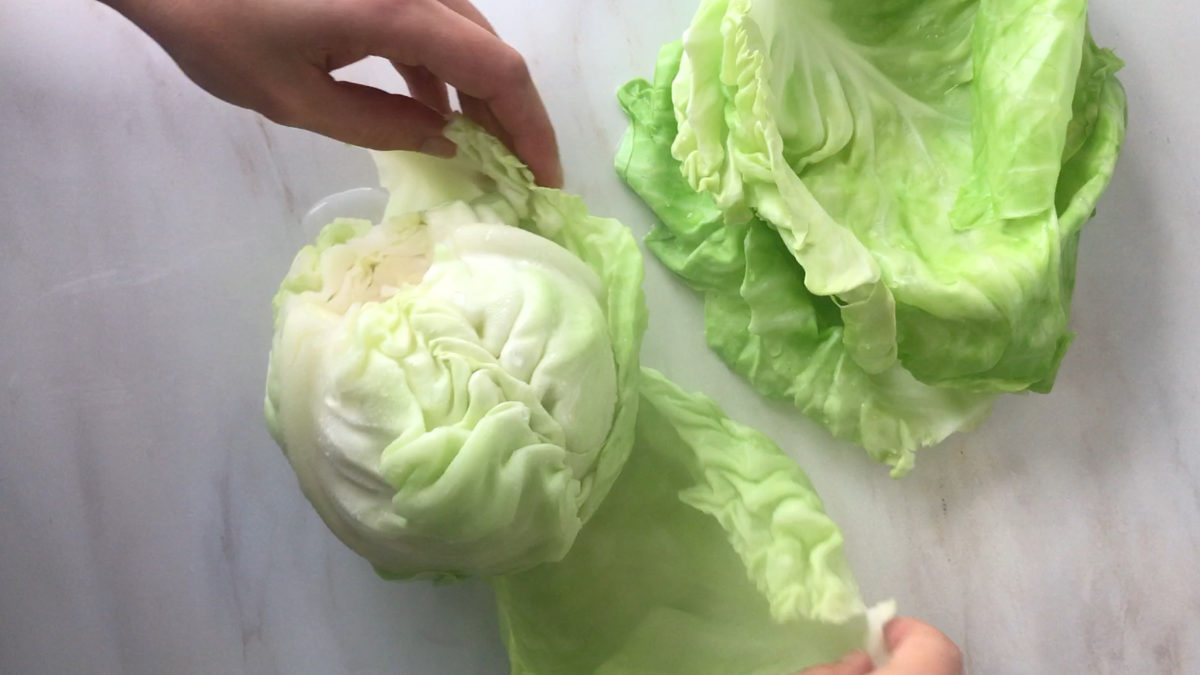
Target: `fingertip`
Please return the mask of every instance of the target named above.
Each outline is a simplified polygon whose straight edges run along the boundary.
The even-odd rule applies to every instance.
[[[884,625],[883,632],[886,646],[889,651],[894,651],[905,638],[915,627],[921,625],[918,621],[909,617],[900,616],[890,620]]]
[[[432,137],[424,140],[419,147],[418,150],[423,153],[429,155],[442,158],[453,158],[457,153],[458,147],[455,143],[444,137]]]
[[[530,160],[530,165],[538,179],[539,183],[545,187],[560,189],[563,185],[563,170],[556,135],[547,118],[537,133],[526,134],[518,143],[521,154]]]
[[[552,133],[548,140],[535,140],[531,137],[519,138],[514,150],[527,164],[533,173],[538,184],[544,187],[556,189],[561,189],[563,185],[563,167],[558,153],[557,144]]]
[[[547,188],[558,189],[562,189],[564,182],[564,178],[561,163],[556,160],[550,168],[541,174],[535,174],[539,185]]]

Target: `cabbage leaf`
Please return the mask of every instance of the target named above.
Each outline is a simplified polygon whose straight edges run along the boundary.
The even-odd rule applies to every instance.
[[[647,245],[663,263],[705,294],[708,344],[764,395],[790,400],[837,436],[856,442],[900,474],[912,467],[914,450],[981,422],[998,392],[1049,391],[1071,339],[1068,322],[1079,234],[1112,174],[1125,129],[1125,95],[1114,74],[1121,64],[1110,52],[1097,48],[1087,31],[1085,0],[842,0],[705,0],[682,40],[662,48],[653,82],[633,80],[618,95],[632,123],[616,159],[617,171],[659,217]]]
[[[891,615],[890,603],[868,611],[846,563],[841,532],[823,510],[822,503],[802,470],[766,436],[730,420],[707,396],[686,393],[655,371],[644,369],[635,447],[622,475],[596,516],[589,522],[564,560],[493,580],[513,675],[709,675],[788,675],[808,666],[838,659],[852,649],[878,648],[882,622]]]

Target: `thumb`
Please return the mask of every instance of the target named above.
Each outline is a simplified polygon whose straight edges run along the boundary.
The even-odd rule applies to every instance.
[[[932,626],[907,617],[900,617],[889,622],[883,631],[891,656],[886,665],[877,672],[881,675],[898,675],[919,672],[923,675],[962,675],[963,663],[961,651],[948,637]]]
[[[411,150],[444,157],[454,156],[457,147],[442,134],[447,120],[442,114],[407,96],[389,93],[375,88],[355,83],[339,81],[321,71],[316,71],[305,82],[297,83],[281,114],[271,119],[287,126],[303,128],[354,145],[377,150]]]

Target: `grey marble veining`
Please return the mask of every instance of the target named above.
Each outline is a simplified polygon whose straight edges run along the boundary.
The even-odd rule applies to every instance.
[[[0,462],[0,673],[493,673],[506,668],[486,587],[386,583],[331,537],[306,503],[261,422],[261,390],[270,335],[269,300],[303,237],[300,217],[320,197],[373,180],[368,158],[337,143],[276,126],[210,98],[187,82],[160,50],[112,12],[90,0],[0,3]],[[1128,62],[1121,76],[1130,94],[1130,134],[1116,178],[1084,236],[1073,322],[1079,334],[1052,395],[1006,398],[983,428],[923,453],[913,474],[901,482],[785,407],[763,402],[704,349],[700,301],[648,257],[647,288],[652,317],[643,361],[717,397],[730,414],[769,433],[806,467],[844,531],[864,590],[870,598],[897,597],[903,610],[938,623],[965,648],[972,673],[1200,673],[1200,338],[1200,128],[1197,124],[1200,13],[1184,2],[1093,0],[1092,30]],[[696,2],[563,1],[529,10],[501,0],[478,3],[529,60],[563,142],[568,188],[585,196],[595,213],[616,216],[642,235],[652,217],[613,177],[610,158],[625,125],[612,94],[629,76],[649,76],[658,44],[678,36]],[[353,76],[383,83],[387,70],[366,63]]]

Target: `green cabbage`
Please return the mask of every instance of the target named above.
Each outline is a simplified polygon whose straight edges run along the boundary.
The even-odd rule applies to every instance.
[[[708,342],[733,368],[769,397],[787,398],[837,436],[857,442],[900,475],[912,467],[914,450],[983,420],[997,392],[1048,391],[1071,339],[1068,321],[1079,233],[1112,174],[1125,128],[1125,93],[1113,75],[1121,63],[1109,52],[1096,47],[1086,29],[1086,0],[705,0],[681,43],[668,44],[660,54],[654,81],[632,80],[618,95],[632,122],[616,160],[618,172],[660,219],[647,245],[667,266],[705,294]]]
[[[640,253],[628,231],[615,221],[591,217],[579,198],[534,186],[529,173],[494,139],[460,118],[446,132],[461,147],[457,160],[438,160],[410,153],[376,154],[382,182],[392,195],[382,223],[337,219],[297,256],[274,301],[276,334],[269,363],[265,410],[269,428],[297,473],[302,489],[332,531],[387,576],[449,577],[501,574],[562,558],[615,480],[632,446],[637,404],[638,351],[645,321]]]
[[[729,420],[709,398],[687,394],[652,370],[644,370],[635,447],[618,483],[564,560],[493,580],[513,675],[731,675],[787,675],[814,664],[837,660],[851,649],[878,648],[882,622],[891,616],[890,604],[867,611],[845,560],[840,531],[827,515],[805,474],[764,435]]]

